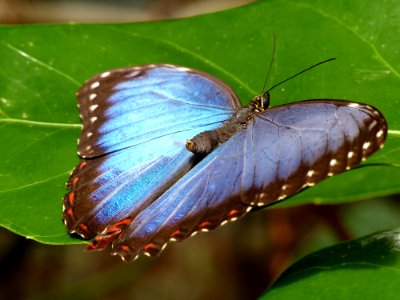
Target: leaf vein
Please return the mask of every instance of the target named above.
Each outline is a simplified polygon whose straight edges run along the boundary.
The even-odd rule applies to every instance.
[[[48,70],[58,74],[67,79],[71,82],[78,86],[82,85],[76,80],[67,74],[63,72],[36,58],[32,56],[20,49],[10,44],[11,43],[2,42],[5,46],[14,51],[25,58],[34,63]]]
[[[71,171],[67,171],[62,173],[61,173],[45,179],[40,181],[38,181],[31,183],[23,185],[13,188],[8,189],[0,190],[0,194],[5,193],[12,192],[25,189],[48,182],[59,177],[62,177],[70,174]]]

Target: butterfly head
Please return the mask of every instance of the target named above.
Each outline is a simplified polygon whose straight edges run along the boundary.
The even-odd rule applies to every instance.
[[[251,102],[249,104],[249,108],[255,112],[259,112],[263,111],[269,107],[270,103],[270,95],[268,91],[266,92],[265,92],[260,95],[255,96]]]

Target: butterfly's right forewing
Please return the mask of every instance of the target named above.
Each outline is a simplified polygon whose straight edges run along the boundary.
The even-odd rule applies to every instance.
[[[379,111],[368,105],[346,101],[332,100],[313,100],[299,102],[266,110],[255,118],[246,134],[244,168],[241,180],[242,201],[249,204],[262,206],[287,197],[306,187],[311,186],[325,178],[353,168],[366,158],[383,146],[387,132],[387,123]]]

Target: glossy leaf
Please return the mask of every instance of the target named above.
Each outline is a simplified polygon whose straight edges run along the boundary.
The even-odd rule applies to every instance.
[[[400,287],[397,283],[400,278],[400,247],[399,238],[400,229],[373,234],[356,240],[343,243],[323,249],[305,257],[286,270],[261,299],[339,299],[396,299],[400,291]]]
[[[366,5],[360,1],[347,2],[305,1],[290,2],[278,0],[260,2],[232,10],[187,19],[133,24],[87,25],[72,24],[58,25],[0,26],[0,153],[2,160],[0,167],[0,224],[14,232],[45,243],[59,244],[83,242],[69,237],[61,221],[62,198],[66,190],[64,186],[73,167],[78,161],[76,153],[76,140],[80,132],[80,121],[76,107],[75,92],[84,81],[99,72],[119,67],[152,63],[172,63],[205,71],[227,82],[238,93],[244,105],[261,90],[271,54],[273,33],[277,34],[277,54],[270,80],[271,85],[316,62],[334,56],[338,58],[336,62],[322,66],[287,83],[272,93],[272,106],[309,98],[337,98],[364,102],[379,108],[388,120],[390,132],[386,146],[358,169],[333,177],[285,202],[292,206],[302,203],[335,203],[400,192],[400,156],[398,88],[400,62],[397,48],[400,30],[397,26],[398,17],[396,1],[385,1]]]

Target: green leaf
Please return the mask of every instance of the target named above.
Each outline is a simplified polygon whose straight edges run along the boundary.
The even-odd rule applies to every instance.
[[[277,35],[276,58],[269,82],[269,86],[319,61],[334,56],[337,60],[306,73],[272,92],[272,105],[312,98],[331,98],[348,99],[368,103],[377,107],[383,112],[389,122],[390,134],[385,148],[370,159],[360,168],[332,178],[288,200],[289,206],[304,203],[334,203],[400,192],[400,149],[398,87],[400,79],[398,47],[400,38],[398,2],[393,0],[367,3],[360,1],[289,1],[277,0],[259,2],[232,10],[185,19],[131,24],[84,25],[76,24],[52,25],[0,26],[0,153],[2,160],[0,168],[0,224],[16,233],[29,237],[41,242],[55,244],[82,243],[67,234],[61,220],[62,200],[69,173],[78,161],[75,142],[79,134],[80,124],[74,93],[84,81],[96,73],[119,67],[152,63],[171,63],[199,69],[221,78],[234,88],[245,104],[261,91],[266,74],[266,68],[271,57],[273,34]]]
[[[261,298],[271,300],[280,299],[397,299],[400,291],[400,287],[398,283],[400,279],[400,242],[399,237],[400,229],[373,234],[353,241],[342,243],[316,252],[303,258],[287,269]]]

